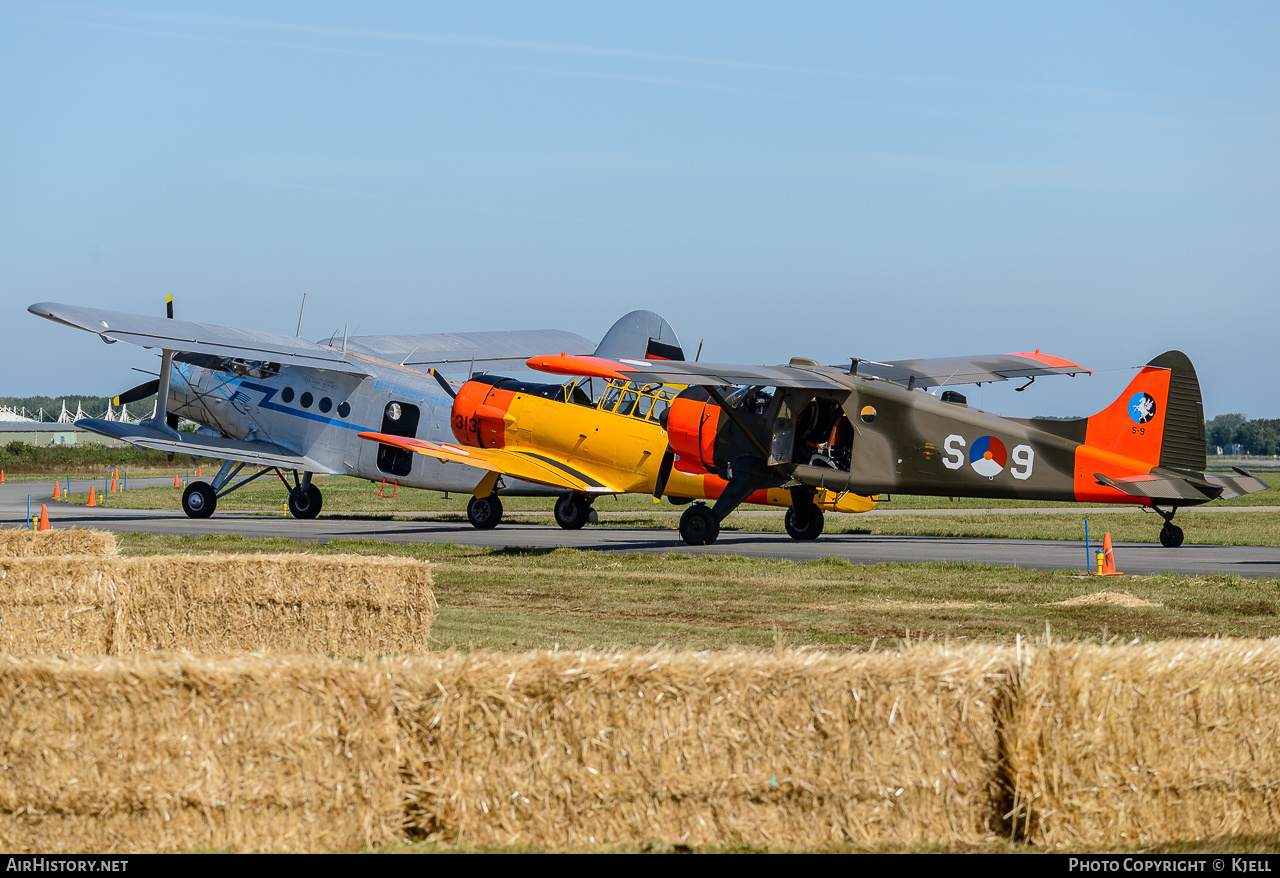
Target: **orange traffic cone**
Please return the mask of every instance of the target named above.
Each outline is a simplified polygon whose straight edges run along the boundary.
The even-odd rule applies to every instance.
[[[196,474],[197,478],[202,478],[202,467],[198,466]]]
[[[53,499],[59,499],[61,495],[60,485],[59,481],[55,480],[54,486],[54,490],[52,496]]]
[[[4,472],[1,468],[0,471],[0,484],[6,483],[5,482],[5,477]]]
[[[176,488],[180,487],[179,479],[179,475],[175,473],[174,481],[174,485],[172,485]]]
[[[91,486],[89,495],[88,500],[86,505],[89,507],[94,507],[97,505],[96,496],[96,490],[94,486]]]
[[[50,530],[50,526],[48,518],[47,509],[46,505],[42,504],[41,509],[38,530],[41,531],[45,531]]]
[[[1098,565],[1096,575],[1124,575],[1120,572],[1116,568],[1111,538],[1109,532],[1104,534],[1103,549],[1097,553]]]
[[[110,487],[110,492],[117,492],[117,479],[113,476]]]

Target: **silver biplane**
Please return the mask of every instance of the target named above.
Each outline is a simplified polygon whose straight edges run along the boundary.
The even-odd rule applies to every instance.
[[[376,481],[393,480],[403,487],[472,494],[467,516],[476,527],[492,527],[503,515],[499,494],[554,494],[554,489],[515,480],[499,481],[491,473],[359,438],[361,431],[440,442],[449,438],[455,374],[463,380],[490,370],[523,371],[525,359],[552,350],[615,357],[684,359],[675,332],[658,314],[635,310],[617,321],[599,345],[562,329],[342,337],[314,343],[298,337],[173,319],[170,296],[167,318],[51,303],[30,305],[30,313],[99,335],[106,344],[121,341],[160,351],[159,376],[115,398],[121,404],[157,395],[155,416],[135,424],[97,419],[78,419],[78,427],[146,449],[225,461],[211,482],[192,481],[183,493],[182,508],[193,519],[213,515],[219,499],[261,476],[278,475],[288,488],[288,508],[296,518],[315,518],[323,499],[313,474],[344,475]],[[178,431],[179,417],[200,425],[195,433]]]

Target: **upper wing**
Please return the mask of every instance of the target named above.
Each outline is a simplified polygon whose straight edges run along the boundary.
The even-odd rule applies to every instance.
[[[218,459],[239,461],[252,464],[331,474],[338,472],[310,458],[278,445],[261,441],[245,441],[193,433],[179,433],[177,438],[165,432],[143,425],[93,419],[80,419],[75,425],[99,434],[127,442],[137,447]]]
[[[622,359],[613,360],[596,357],[554,355],[533,357],[527,362],[531,368],[559,374],[580,375],[631,381],[721,386],[732,385],[759,385],[808,388],[847,388],[850,372],[835,367],[821,366],[811,361],[783,366],[757,366]],[[1023,353],[896,361],[888,363],[857,362],[857,374],[880,378],[911,387],[925,388],[944,385],[1007,380],[1011,378],[1089,372],[1085,367],[1064,359],[1036,353]]]
[[[824,388],[847,386],[832,376],[841,374],[839,370],[824,367],[764,366],[746,366],[731,364],[699,363],[659,360],[608,359],[586,356],[559,356],[535,356],[526,362],[531,368],[556,374],[581,375],[646,383],[693,384],[716,386],[739,385]]]
[[[351,337],[347,341],[347,350],[410,366],[434,366],[448,373],[451,363],[466,368],[470,372],[510,368],[512,363],[522,364],[532,354],[551,350],[575,353],[590,351],[594,343],[574,333],[558,330],[502,331],[364,336]]]
[[[267,359],[293,365],[308,366],[362,375],[373,374],[366,366],[336,350],[301,339],[273,333],[53,303],[39,303],[28,307],[29,312],[66,325],[96,333],[108,342],[123,341],[144,347],[252,359]]]
[[[622,493],[621,489],[605,481],[579,464],[572,464],[547,453],[502,449],[463,448],[459,446],[373,432],[360,432],[359,437],[441,459],[461,463],[531,482],[591,494],[611,494]]]
[[[905,385],[924,389],[935,386],[1002,381],[1014,378],[1028,378],[1052,374],[1093,373],[1080,365],[1068,360],[1034,351],[1017,353],[903,360],[880,363],[872,361],[858,361],[856,374],[867,375]]]

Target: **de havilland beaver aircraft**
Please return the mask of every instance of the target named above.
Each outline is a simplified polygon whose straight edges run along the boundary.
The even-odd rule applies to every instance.
[[[144,448],[226,461],[211,482],[191,481],[181,499],[184,512],[195,519],[213,515],[219,498],[264,475],[277,475],[288,489],[288,508],[297,518],[315,518],[323,499],[312,474],[341,474],[431,490],[471,493],[487,474],[469,466],[445,465],[397,447],[364,441],[357,434],[373,430],[392,436],[444,440],[448,435],[454,389],[446,374],[471,375],[491,369],[522,368],[527,357],[549,349],[591,351],[603,356],[683,358],[678,339],[666,320],[649,311],[634,311],[617,321],[598,346],[575,334],[557,329],[333,338],[319,343],[272,333],[175,320],[170,296],[166,318],[50,303],[34,304],[28,310],[33,314],[99,335],[106,344],[122,341],[161,351],[159,376],[115,398],[121,404],[157,394],[155,417],[134,424],[94,419],[79,419],[76,426]],[[544,485],[510,482],[500,489],[509,494],[552,494]],[[195,434],[177,430],[179,416],[201,426]],[[496,479],[486,483],[486,495],[496,488]],[[488,514],[485,509],[469,509],[469,515]]]
[[[1159,355],[1140,371],[1121,396],[1095,416],[1072,420],[1003,418],[970,406],[961,394],[947,390],[939,398],[923,391],[927,387],[1088,370],[1038,352],[985,358],[925,360],[883,364],[854,360],[848,370],[794,357],[787,366],[765,367],[557,355],[534,357],[527,364],[542,371],[654,386],[665,383],[690,385],[672,399],[666,417],[667,447],[655,474],[655,497],[666,491],[673,469],[717,475],[727,483],[712,507],[695,503],[682,516],[679,533],[689,545],[714,543],[723,519],[754,492],[782,489],[791,493],[788,530],[796,539],[815,539],[823,528],[822,512],[815,500],[820,491],[872,496],[884,493],[1132,504],[1151,508],[1165,520],[1159,536],[1164,547],[1180,546],[1184,532],[1172,522],[1176,509],[1264,490],[1268,485],[1239,467],[1234,475],[1206,473],[1204,419],[1198,379],[1188,356],[1175,350]],[[501,424],[502,412],[477,407],[477,430]]]
[[[363,432],[361,437],[441,459],[489,469],[491,481],[500,474],[567,489],[555,506],[555,518],[564,529],[583,526],[595,498],[601,494],[651,493],[656,501],[664,494],[675,503],[724,498],[730,489],[730,469],[703,465],[702,456],[712,456],[713,433],[704,431],[678,456],[666,449],[690,438],[682,417],[691,416],[683,383],[675,387],[658,381],[629,382],[613,367],[600,369],[603,359],[554,358],[561,372],[584,372],[608,379],[607,390],[596,400],[582,390],[587,377],[565,384],[543,384],[485,375],[467,382],[454,398],[452,428],[457,444]],[[1038,353],[865,364],[886,380],[911,387],[993,381],[1086,371],[1082,366]],[[784,478],[757,484],[738,501],[787,508],[786,530],[794,539],[812,539],[821,531],[821,512],[861,513],[876,507],[875,498],[832,481],[804,491],[790,490]],[[818,406],[799,416],[804,463],[837,471],[849,469],[851,428],[847,419],[824,421],[829,412]],[[494,527],[501,515],[500,499],[486,497],[487,485],[479,485],[472,503],[490,513],[471,517],[477,527]],[[748,411],[763,416],[772,396],[754,387],[738,391]],[[818,507],[815,516],[802,515],[810,503]],[[529,363],[544,368],[547,358],[536,358]],[[687,514],[691,518],[703,514],[695,509]]]

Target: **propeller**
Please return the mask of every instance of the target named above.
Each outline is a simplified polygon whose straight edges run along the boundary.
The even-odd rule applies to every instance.
[[[672,448],[668,445],[662,457],[658,471],[653,494],[653,499],[656,504],[660,501],[671,473],[675,458],[675,454]]]
[[[159,378],[142,383],[136,386],[115,397],[113,403],[118,406],[135,402],[155,394],[158,392],[159,384]]]
[[[453,390],[451,385],[446,378],[433,368],[429,368],[428,371],[436,380],[448,396],[452,399],[456,399],[456,391]]]

